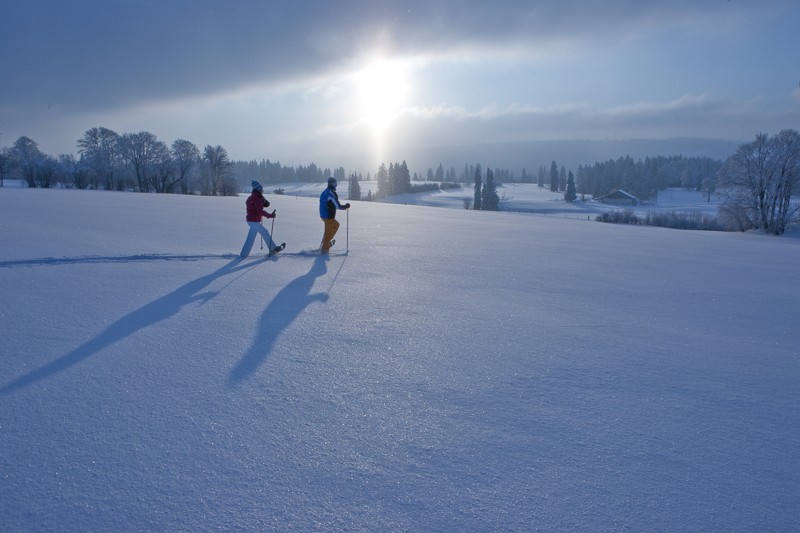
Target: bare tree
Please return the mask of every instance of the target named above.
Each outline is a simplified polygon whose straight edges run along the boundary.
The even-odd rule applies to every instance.
[[[188,194],[191,190],[191,186],[190,179],[192,170],[196,165],[200,157],[199,149],[192,142],[182,139],[178,139],[172,143],[171,153],[177,172],[180,185],[180,190],[182,194]]]
[[[13,166],[12,164],[13,160],[9,149],[5,147],[0,147],[0,187],[3,187],[4,181],[9,173],[10,173]]]
[[[15,164],[19,170],[23,178],[27,183],[29,187],[37,187],[37,173],[44,155],[38,148],[38,143],[26,136],[22,136],[17,139],[10,151],[11,156]]]
[[[778,235],[784,233],[787,225],[795,219],[798,212],[798,203],[792,198],[797,194],[800,181],[800,134],[794,130],[784,130],[772,138],[765,134],[758,134],[753,142],[742,145],[725,163],[718,175],[718,190],[724,198],[719,215],[729,224],[743,230],[754,228]]]
[[[152,182],[151,177],[155,171],[155,167],[161,147],[164,143],[158,140],[156,136],[149,132],[142,131],[137,133],[127,133],[122,135],[119,140],[120,156],[130,164],[133,170],[136,181],[137,189],[141,192],[147,192]]]
[[[773,195],[774,201],[770,208],[769,218],[775,222],[773,228],[779,231],[775,234],[782,234],[789,223],[797,220],[797,215],[800,209],[800,205],[792,198],[800,194],[800,134],[795,130],[787,129],[780,132],[772,139],[775,144],[775,160],[777,179],[776,188]]]
[[[230,171],[233,164],[229,159],[227,152],[222,146],[218,145],[214,147],[210,145],[206,145],[203,155],[203,159],[207,164],[208,178],[208,182],[205,193],[210,195],[215,196],[221,192],[221,187],[226,178],[230,177]]]
[[[99,127],[85,131],[84,137],[77,142],[81,161],[88,171],[90,184],[97,190],[101,181],[107,190],[113,190],[121,187],[121,183],[116,180],[116,173],[119,169],[119,152],[118,148],[119,135],[110,129]]]
[[[50,188],[56,184],[56,180],[58,173],[58,163],[56,159],[49,155],[43,155],[40,159],[37,166],[36,181],[38,186],[42,188]]]
[[[167,145],[161,141],[154,142],[150,149],[150,155],[151,167],[149,180],[153,190],[158,193],[172,193],[181,178],[177,177],[177,171]]]
[[[81,161],[77,160],[73,154],[62,154],[58,156],[58,174],[63,183],[68,187],[73,187],[79,189],[86,189],[89,183],[88,170],[86,166]]]

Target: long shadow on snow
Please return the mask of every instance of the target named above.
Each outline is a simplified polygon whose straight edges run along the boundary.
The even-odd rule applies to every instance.
[[[0,394],[6,394],[50,377],[81,362],[102,350],[139,331],[176,315],[184,306],[197,301],[204,303],[216,296],[221,291],[211,292],[199,292],[214,281],[222,277],[251,268],[268,259],[266,258],[242,264],[242,258],[236,255],[234,259],[216,271],[192,281],[117,320],[96,337],[55,360],[16,379],[0,388]],[[187,260],[194,260],[198,257],[192,256]],[[109,261],[115,258],[104,258]],[[175,259],[175,255],[167,259]],[[220,256],[207,256],[217,258]]]
[[[326,302],[329,297],[328,292],[318,292],[311,295],[311,290],[317,278],[327,273],[327,258],[322,256],[316,258],[309,272],[297,278],[284,287],[269,304],[262,314],[258,325],[258,329],[251,348],[231,371],[229,377],[229,386],[235,386],[254,373],[268,356],[278,338],[310,304],[316,301]]]

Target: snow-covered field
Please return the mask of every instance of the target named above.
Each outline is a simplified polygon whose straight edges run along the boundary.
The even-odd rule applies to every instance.
[[[630,209],[640,216],[653,211],[678,211],[682,213],[698,213],[715,216],[720,200],[714,195],[710,202],[705,193],[678,189],[672,189],[659,192],[655,205],[643,205],[634,207],[610,205],[592,201],[591,196],[571,203],[565,201],[563,193],[553,192],[534,184],[521,184],[509,183],[498,186],[498,194],[501,199],[501,210],[505,211],[571,218],[594,219],[596,215],[603,212]],[[382,200],[388,203],[464,209],[464,199],[473,197],[473,187],[465,185],[460,188],[431,192],[397,195]],[[315,183],[292,183],[268,186],[267,193],[281,188],[286,196],[319,197],[320,185]],[[364,197],[369,191],[374,194],[377,189],[377,181],[365,181],[359,183]],[[342,183],[339,188],[340,196],[347,197],[347,183]]]
[[[287,242],[286,252],[269,259],[258,248],[244,261],[236,256],[245,236],[244,199],[125,193],[0,188],[0,531],[800,531],[800,330],[796,325],[800,294],[800,239],[739,233],[697,232],[604,224],[576,218],[357,202],[343,221],[334,255],[324,259],[307,252],[319,244],[322,227],[314,198],[273,195],[276,241]]]

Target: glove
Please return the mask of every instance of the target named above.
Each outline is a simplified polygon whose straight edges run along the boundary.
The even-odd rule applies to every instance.
[[[272,213],[268,213],[266,214],[266,218],[270,219],[272,218],[276,218],[276,210],[272,210],[274,211]]]
[[[347,203],[343,206],[345,210],[349,209],[351,207],[350,203]]]

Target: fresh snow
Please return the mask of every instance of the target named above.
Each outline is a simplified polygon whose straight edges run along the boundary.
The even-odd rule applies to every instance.
[[[798,327],[800,239],[753,234],[685,231],[598,223],[581,216],[570,217],[354,202],[329,258],[314,256],[323,229],[313,197],[269,195],[276,212],[275,237],[287,250],[269,259],[257,244],[247,260],[237,256],[245,236],[244,199],[85,191],[0,188],[0,531],[800,531],[800,331]]]

